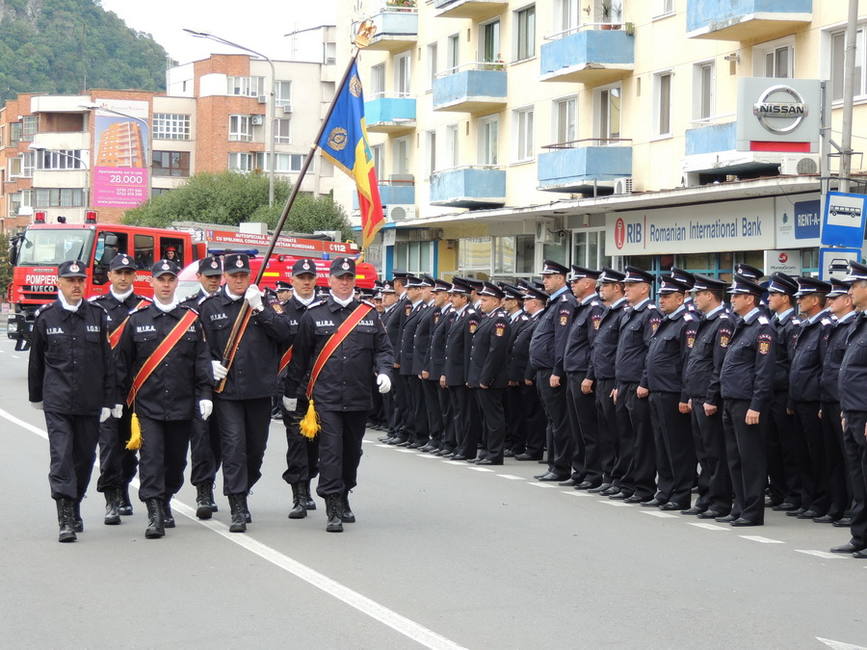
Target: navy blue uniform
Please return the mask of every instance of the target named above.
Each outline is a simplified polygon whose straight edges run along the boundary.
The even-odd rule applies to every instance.
[[[484,450],[481,457],[495,464],[502,464],[506,429],[503,399],[508,380],[508,352],[510,328],[508,315],[501,307],[482,317],[479,326],[472,339],[467,379],[467,384],[472,390],[479,409],[484,430]]]
[[[520,396],[521,412],[517,414],[518,420],[515,431],[512,449],[515,455],[527,460],[540,460],[543,454],[547,419],[541,399],[540,390],[535,382],[536,372],[530,362],[530,343],[542,312],[542,310],[528,317],[526,324],[515,333],[511,348],[511,354],[509,364],[509,379]]]
[[[461,458],[475,458],[477,451],[477,423],[472,421],[477,411],[471,403],[471,398],[467,384],[467,377],[472,338],[480,322],[480,313],[469,303],[459,314],[456,312],[446,338],[446,352],[443,376],[449,389],[449,396],[451,400],[456,441],[455,454]]]
[[[867,314],[860,312],[851,325],[845,344],[846,349],[840,367],[838,382],[840,402],[845,420],[845,443],[853,494],[853,517],[851,527],[851,542],[859,548],[867,548],[867,440],[865,434],[867,423],[867,403],[864,398],[867,393]]]
[[[404,419],[404,425],[413,447],[420,447],[428,441],[429,437],[427,414],[424,401],[424,395],[421,381],[414,371],[414,359],[415,335],[423,314],[429,309],[428,305],[421,300],[415,305],[408,304],[411,308],[401,332],[399,353],[395,356],[400,365],[399,372],[402,384],[406,389],[406,401],[407,415]]]
[[[453,452],[456,445],[454,419],[448,387],[443,387],[440,383],[440,379],[445,373],[446,340],[456,312],[448,301],[433,317],[431,340],[424,368],[428,372],[429,382],[433,384],[436,389],[437,401],[440,408],[440,416],[442,420],[442,434],[438,445],[439,451],[442,455]]]
[[[443,429],[443,420],[438,397],[438,383],[431,380],[429,373],[427,377],[422,376],[426,369],[435,325],[438,321],[441,309],[431,301],[421,313],[414,337],[412,367],[413,373],[418,379],[422,397],[423,412],[421,416],[427,419],[427,434],[430,441],[427,447],[428,451],[432,446],[439,450],[441,444]]]

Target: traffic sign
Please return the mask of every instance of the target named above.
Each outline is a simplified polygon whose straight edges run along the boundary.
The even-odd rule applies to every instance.
[[[820,248],[819,253],[819,276],[821,280],[828,281],[832,278],[843,279],[847,273],[848,261],[860,262],[861,256],[861,249],[845,248]]]
[[[862,248],[864,240],[865,220],[867,218],[867,196],[858,194],[835,192],[829,192],[826,197],[821,233],[821,244],[828,246],[836,246],[856,248]]]

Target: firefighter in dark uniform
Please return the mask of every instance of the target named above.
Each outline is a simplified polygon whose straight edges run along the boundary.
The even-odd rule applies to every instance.
[[[131,515],[133,510],[129,497],[129,485],[136,473],[137,463],[136,451],[126,449],[126,444],[130,437],[130,412],[119,403],[115,405],[115,416],[100,425],[100,474],[97,483],[97,490],[104,493],[106,504],[104,524],[116,525],[121,523],[120,515]],[[149,300],[134,293],[133,284],[137,268],[133,258],[125,254],[116,254],[110,262],[108,276],[111,285],[108,293],[90,298],[91,302],[103,308],[108,315],[111,348],[115,348],[125,327],[129,313]]]
[[[593,394],[582,392],[581,385],[587,377],[591,347],[597,324],[605,307],[596,291],[596,282],[602,272],[573,265],[570,279],[572,292],[576,299],[577,305],[569,333],[564,354],[564,366],[568,379],[567,390],[568,412],[572,422],[573,443],[572,476],[565,483],[581,490],[594,488],[602,483],[602,473],[599,454],[596,409]]]
[[[29,357],[28,382],[29,400],[34,407],[44,412],[50,450],[49,484],[52,498],[56,501],[59,527],[59,542],[72,542],[76,540],[76,532],[83,532],[83,522],[80,515],[80,503],[86,492],[95,458],[100,423],[109,419],[117,398],[113,358],[108,339],[110,328],[105,311],[82,299],[87,269],[83,262],[76,260],[62,263],[58,270],[58,299],[42,308],[36,314]]]
[[[147,505],[148,524],[145,534],[146,538],[164,537],[164,528],[174,528],[175,524],[170,505],[171,498],[181,489],[193,419],[208,420],[214,408],[211,398],[212,376],[209,351],[195,310],[179,303],[175,295],[179,270],[174,262],[163,260],[153,265],[151,282],[154,292],[154,300],[151,305],[132,312],[117,349],[117,379],[123,399],[135,388],[131,410],[136,414],[141,430],[139,499]],[[134,384],[134,379],[175,328],[180,326],[189,313],[194,317],[186,326],[183,334],[139,387]]]
[[[398,300],[393,284],[385,281],[381,290],[383,311],[379,314],[394,349],[395,344],[392,340],[392,329],[393,321],[398,313],[396,307]],[[382,395],[385,423],[384,421],[385,435],[378,438],[380,442],[389,443],[396,439],[395,418],[396,407],[395,402],[396,386],[393,386],[392,390]]]
[[[620,480],[628,469],[621,464],[618,443],[618,428],[616,416],[616,406],[613,400],[613,395],[616,385],[614,361],[620,334],[620,318],[627,303],[624,294],[624,274],[609,268],[603,268],[599,278],[599,293],[605,307],[599,316],[593,315],[594,337],[588,364],[587,376],[582,383],[582,393],[594,396],[598,434],[597,443],[600,468],[602,472],[601,484],[588,490],[607,497],[621,492]]]
[[[453,455],[456,444],[454,417],[448,387],[441,386],[440,377],[444,374],[447,336],[455,315],[455,311],[450,300],[451,283],[437,279],[434,291],[438,301],[442,301],[439,313],[434,315],[434,323],[425,371],[428,375],[428,381],[435,385],[442,421],[442,435],[439,447],[436,451],[430,450],[438,456]]]
[[[535,379],[548,420],[548,471],[534,477],[541,481],[564,481],[571,477],[572,447],[572,437],[566,402],[566,376],[562,366],[567,336],[577,302],[565,282],[570,270],[555,261],[545,260],[541,274],[549,298],[546,308],[534,330],[530,345],[530,362],[536,372]]]
[[[411,417],[408,410],[408,389],[399,370],[399,363],[403,329],[412,308],[406,289],[408,274],[394,271],[393,278],[394,289],[398,298],[393,315],[387,322],[387,332],[394,353],[393,392],[393,410],[394,418],[392,439],[385,441],[389,444],[403,446],[412,442],[413,432]]]
[[[731,514],[716,520],[736,526],[755,526],[764,524],[764,491],[767,480],[766,448],[764,431],[766,427],[773,395],[773,382],[775,367],[775,331],[767,317],[761,314],[759,303],[764,288],[747,278],[736,274],[730,291],[732,309],[740,318],[735,327],[719,372],[720,389],[723,402],[723,425],[726,438],[727,457],[735,498]]]
[[[538,461],[542,459],[544,449],[547,419],[538,388],[535,381],[536,373],[530,362],[530,346],[534,331],[545,309],[548,295],[540,289],[527,285],[524,290],[523,308],[528,318],[527,324],[516,333],[512,346],[509,367],[509,382],[520,391],[521,412],[517,415],[519,422],[514,451],[514,459],[520,461]]]
[[[196,503],[196,514],[199,519],[209,519],[218,508],[214,498],[214,487],[217,473],[221,462],[220,435],[215,416],[207,419],[193,417],[190,444],[191,473],[190,480],[197,490]],[[200,304],[219,291],[223,271],[220,259],[214,256],[208,256],[199,261],[196,277],[200,284],[198,292],[181,303],[181,305],[198,311]]]
[[[684,381],[691,417],[693,439],[700,470],[698,481],[698,497],[693,507],[682,514],[693,514],[703,519],[712,519],[728,515],[731,510],[732,485],[726,458],[725,440],[722,425],[722,403],[719,393],[719,382],[711,380],[719,371],[726,350],[733,332],[733,321],[723,305],[723,296],[728,285],[724,282],[696,274],[692,291],[694,304],[700,317],[695,337],[684,372]]]
[[[291,486],[293,497],[292,507],[288,516],[291,520],[305,518],[308,510],[315,510],[316,506],[310,491],[311,481],[318,473],[318,438],[310,439],[300,433],[299,424],[307,411],[308,403],[304,391],[308,377],[303,377],[293,398],[297,399],[296,409],[289,411],[281,403],[282,416],[286,432],[287,445],[286,458],[287,468],[283,474],[283,480]],[[279,317],[287,323],[291,340],[295,338],[303,316],[311,305],[315,302],[316,268],[313,259],[299,259],[293,264],[291,281],[292,297],[281,305]],[[281,393],[285,393],[285,387],[287,367],[281,380]],[[292,356],[294,357],[295,350],[293,345]]]
[[[279,359],[283,351],[291,343],[288,325],[262,299],[262,293],[251,281],[248,255],[232,253],[224,256],[224,284],[218,294],[203,301],[198,310],[210,351],[214,379],[218,384],[226,378],[223,392],[215,391],[214,410],[220,432],[223,461],[223,492],[228,498],[231,510],[230,532],[245,532],[247,523],[253,522],[247,504],[247,494],[261,476],[261,466],[267,442],[271,417],[271,399],[277,384]],[[222,365],[223,355],[234,323],[245,302],[252,314],[229,369]]]
[[[852,553],[855,558],[867,559],[867,404],[864,397],[867,393],[867,265],[850,261],[846,280],[851,282],[850,293],[854,306],[859,312],[850,326],[845,346],[845,351],[839,371],[838,388],[843,416],[844,438],[853,496],[853,504],[850,541],[829,550],[839,553]]]
[[[510,333],[508,349],[509,360],[509,369],[508,386],[506,390],[504,401],[506,421],[506,438],[504,452],[504,457],[511,457],[522,452],[525,435],[521,430],[524,424],[524,413],[522,403],[523,372],[518,379],[513,378],[512,365],[513,352],[516,339],[522,330],[527,327],[530,321],[529,317],[523,308],[523,292],[515,286],[501,282],[500,287],[504,293],[503,305],[509,317]]]
[[[410,438],[400,445],[414,449],[424,447],[429,440],[427,412],[424,401],[422,381],[414,370],[414,353],[415,335],[423,314],[427,309],[433,283],[423,278],[408,275],[406,287],[409,311],[401,332],[399,352],[395,358],[399,365],[398,370],[402,383],[406,390],[406,412],[404,420],[406,427],[411,433]]]
[[[312,397],[321,427],[319,431],[320,475],[316,493],[325,500],[328,521],[326,531],[342,532],[344,524],[356,521],[348,500],[348,494],[356,485],[367,414],[372,407],[372,375],[376,374],[376,386],[381,393],[387,393],[391,387],[390,375],[394,360],[386,330],[371,303],[364,303],[371,308],[324,361],[320,361],[320,354],[346,319],[362,304],[353,298],[356,268],[354,260],[340,256],[331,263],[329,279],[330,289],[328,298],[311,305],[302,317],[294,343],[295,349],[286,380],[284,404],[289,411],[297,409],[296,395],[307,388],[305,381],[316,364],[322,365],[312,389]]]
[[[428,366],[434,329],[439,320],[443,306],[447,301],[447,283],[435,280],[428,276],[423,276],[424,283],[429,284],[427,307],[422,313],[417,327],[413,344],[413,357],[412,361],[413,371],[421,384],[422,399],[425,409],[424,415],[427,419],[429,441],[419,449],[423,452],[436,452],[441,448],[443,433],[443,415],[438,396],[438,374],[435,380],[430,374]]]
[[[696,478],[696,457],[690,424],[688,394],[683,379],[687,358],[695,342],[698,319],[683,303],[690,286],[676,280],[671,276],[662,276],[658,296],[660,310],[664,315],[649,345],[644,374],[638,389],[649,399],[651,422],[653,428],[658,480],[658,489],[655,498],[643,505],[655,505],[664,511],[689,511],[691,507],[691,491]]]
[[[608,498],[643,504],[654,499],[655,489],[656,463],[654,441],[647,395],[643,390],[639,393],[639,384],[644,373],[648,346],[661,320],[660,313],[649,297],[653,275],[634,266],[627,266],[624,281],[628,306],[620,317],[620,330],[615,361],[615,371],[617,386],[615,393],[616,414],[618,429],[618,450],[624,473],[620,480],[621,491]]]
[[[847,470],[846,453],[838,386],[839,368],[846,350],[846,340],[857,315],[849,291],[850,283],[832,277],[830,291],[826,297],[829,314],[823,321],[823,336],[820,344],[821,374],[819,382],[821,395],[821,417],[825,446],[826,473],[828,477],[830,503],[828,512],[825,516],[813,520],[819,523],[830,523],[838,527],[851,526],[851,512],[846,515],[853,497],[850,487],[851,472]]]
[[[496,285],[485,282],[479,291],[480,305],[482,316],[479,326],[472,338],[467,376],[467,385],[471,390],[478,405],[484,430],[484,444],[476,465],[503,465],[506,426],[503,399],[508,382],[508,363],[509,319],[501,304],[504,294]]]

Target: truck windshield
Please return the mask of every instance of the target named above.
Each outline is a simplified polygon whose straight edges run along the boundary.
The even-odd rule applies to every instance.
[[[36,266],[41,265],[58,265],[67,260],[82,259],[82,256],[89,256],[92,243],[93,230],[59,229],[27,229],[25,233],[19,249],[18,265]],[[90,260],[81,260],[88,264]]]

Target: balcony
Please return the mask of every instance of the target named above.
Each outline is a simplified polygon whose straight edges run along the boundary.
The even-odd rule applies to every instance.
[[[508,2],[504,0],[435,0],[435,17],[463,18],[467,18],[478,21],[494,17],[504,12],[508,6]]]
[[[417,41],[418,29],[418,15],[414,6],[400,7],[387,6],[384,10],[370,18],[376,28],[376,32],[368,45],[365,49],[385,51],[393,53],[402,51],[415,45]]]
[[[415,205],[415,187],[412,175],[407,175],[394,175],[389,179],[378,180],[378,187],[382,206],[390,207],[396,205]],[[359,207],[357,194],[353,193],[353,210],[357,210]]]
[[[34,170],[32,180],[32,188],[58,188],[69,189],[86,188],[88,185],[88,170],[84,169],[78,170]]]
[[[93,101],[89,95],[40,95],[31,97],[30,109],[32,113],[86,113],[90,110],[81,106],[89,104]]]
[[[812,22],[813,0],[688,0],[687,9],[687,37],[694,38],[737,41],[763,41],[792,31]]]
[[[630,75],[634,68],[634,37],[630,30],[620,29],[626,25],[606,23],[602,24],[585,25],[577,31],[569,31],[549,37],[549,42],[542,44],[540,55],[540,81],[573,82],[595,85],[612,82]]]
[[[538,190],[577,193],[591,193],[600,183],[604,186],[609,186],[617,179],[632,176],[632,152],[631,139],[588,139],[551,145],[544,147],[547,151],[538,155]]]
[[[368,132],[392,134],[405,133],[414,130],[416,126],[416,99],[407,97],[393,97],[381,96],[365,102],[365,116]]]
[[[507,75],[502,63],[473,63],[441,73],[435,79],[433,85],[433,107],[435,111],[465,112],[473,114],[482,114],[495,112],[505,107],[507,94]]]
[[[31,149],[62,150],[88,150],[90,147],[90,134],[86,131],[79,132],[40,132],[35,134],[30,147]]]
[[[473,209],[477,208],[496,207],[505,205],[505,171],[493,166],[465,166],[436,172],[432,175],[430,189],[430,203],[433,205]]]

